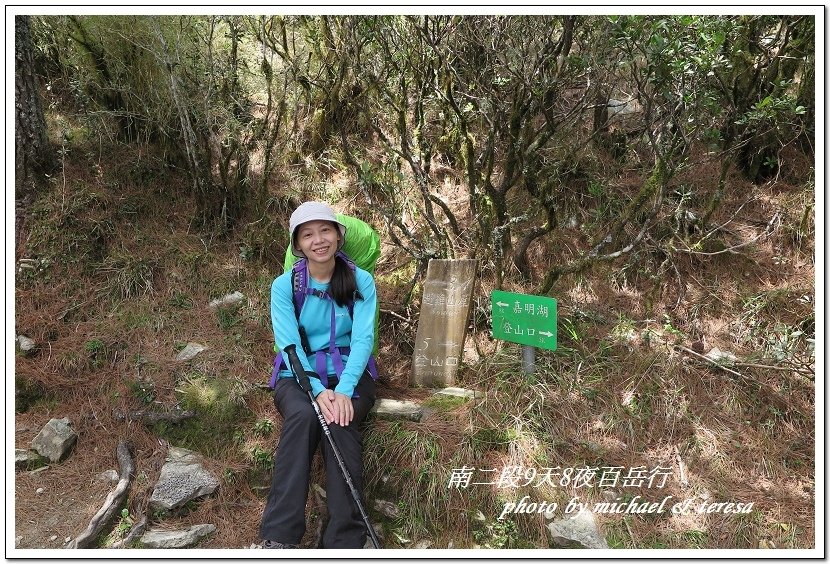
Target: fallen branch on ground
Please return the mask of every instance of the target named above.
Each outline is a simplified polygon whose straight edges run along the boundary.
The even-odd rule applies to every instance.
[[[706,256],[713,256],[726,253],[738,254],[736,250],[747,246],[757,241],[763,237],[771,235],[776,228],[776,224],[780,225],[780,215],[777,211],[769,221],[764,231],[752,238],[746,241],[718,251],[710,252],[697,251],[690,248],[675,248],[674,250],[691,254]]]
[[[674,449],[675,451],[675,456],[678,466],[680,474],[680,485],[683,490],[687,489],[689,485],[685,469],[685,465],[680,455],[679,447],[675,445]]]
[[[811,380],[815,380],[814,371],[811,371],[791,366],[781,366],[739,362],[734,364],[737,367],[754,368],[787,372],[794,372]]]
[[[116,421],[139,421],[147,425],[152,425],[163,421],[166,422],[177,423],[183,420],[197,416],[194,411],[160,411],[148,409],[144,409],[125,413],[119,410],[114,410],[113,415]]]
[[[404,317],[391,310],[380,309],[381,313],[390,315],[399,319],[406,322],[411,322],[412,320]]]
[[[67,548],[88,548],[112,519],[125,500],[135,473],[135,465],[132,457],[130,445],[122,440],[118,445],[116,452],[120,470],[120,478],[116,487],[107,497],[102,507],[93,517],[85,531],[69,544]]]
[[[675,349],[683,351],[709,363],[725,371],[742,378],[746,378],[742,374],[729,368],[718,362],[710,358],[684,346],[678,344],[674,346]]]

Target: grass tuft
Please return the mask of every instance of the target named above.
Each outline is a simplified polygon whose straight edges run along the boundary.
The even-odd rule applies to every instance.
[[[196,416],[176,424],[160,423],[155,426],[156,432],[167,439],[172,444],[197,451],[208,456],[218,457],[227,456],[238,448],[231,439],[239,425],[244,425],[253,420],[253,414],[246,404],[242,387],[236,382],[195,373],[186,378],[176,389],[177,399],[183,410],[196,412]]]

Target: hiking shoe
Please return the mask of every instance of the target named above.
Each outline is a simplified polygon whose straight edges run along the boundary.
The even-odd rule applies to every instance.
[[[262,549],[293,549],[297,548],[297,545],[291,544],[287,544],[276,541],[270,540],[264,540],[262,544]]]

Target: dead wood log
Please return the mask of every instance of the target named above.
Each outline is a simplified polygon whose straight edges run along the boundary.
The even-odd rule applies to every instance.
[[[114,410],[113,415],[115,420],[120,422],[125,421],[139,421],[146,425],[152,425],[163,421],[165,422],[176,423],[196,416],[195,411],[183,411],[179,410],[163,411],[148,409],[143,409],[125,413],[119,410]]]
[[[122,439],[118,445],[116,452],[120,470],[120,479],[114,490],[110,492],[101,508],[93,517],[85,531],[80,534],[69,544],[67,548],[88,548],[95,540],[112,519],[125,500],[135,473],[135,466],[130,445]]]

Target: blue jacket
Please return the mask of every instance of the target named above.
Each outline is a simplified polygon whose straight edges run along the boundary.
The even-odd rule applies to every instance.
[[[293,343],[299,353],[302,349],[298,326],[305,327],[311,351],[328,350],[331,328],[331,308],[335,307],[335,347],[351,346],[350,355],[343,355],[344,369],[334,391],[351,397],[373,351],[374,341],[375,315],[377,308],[377,295],[374,279],[368,272],[358,267],[355,271],[358,292],[364,297],[355,301],[352,319],[346,307],[337,306],[336,302],[311,295],[306,296],[299,318],[299,325],[295,316],[293,300],[292,275],[290,270],[275,279],[271,287],[271,317],[276,346],[281,350]],[[314,372],[314,356],[298,355],[305,370]],[[315,397],[325,389],[318,378],[310,378],[312,390]],[[330,285],[321,283],[309,276],[308,283],[310,288],[327,291]],[[335,375],[331,355],[327,354],[328,374]],[[279,377],[294,377],[290,370],[280,370]]]

